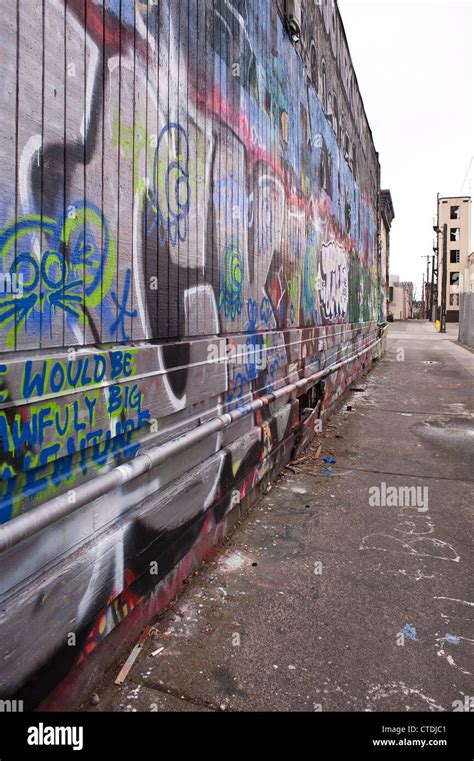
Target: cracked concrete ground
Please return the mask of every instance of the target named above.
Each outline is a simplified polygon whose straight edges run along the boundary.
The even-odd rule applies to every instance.
[[[443,337],[428,323],[394,323],[390,328],[387,354],[351,395],[352,410],[340,409],[298,461],[292,464],[252,510],[212,562],[203,566],[184,588],[184,592],[156,622],[123,686],[113,684],[121,663],[106,672],[96,690],[99,702],[92,711],[453,711],[453,702],[473,694],[474,604],[472,593],[472,545],[474,424],[473,407],[474,354],[457,344],[453,325]],[[416,506],[376,506],[368,501],[382,483],[388,487],[420,487]],[[330,476],[322,474],[327,454],[335,459]],[[317,458],[318,441],[323,447]]]

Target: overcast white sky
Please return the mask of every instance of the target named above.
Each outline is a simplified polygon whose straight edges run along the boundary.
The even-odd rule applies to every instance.
[[[422,271],[426,271],[426,261],[421,255],[431,254],[433,237],[432,220],[436,212],[436,193],[451,196],[459,194],[474,151],[473,3],[454,0],[398,0],[338,0],[356,74],[381,165],[381,186],[391,190],[395,213],[391,236],[391,273],[400,275],[402,280],[413,280],[421,290]],[[474,195],[474,160],[462,188],[462,195]]]

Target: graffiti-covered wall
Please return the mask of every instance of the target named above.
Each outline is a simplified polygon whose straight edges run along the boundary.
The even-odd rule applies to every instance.
[[[76,488],[154,445],[166,442],[221,414],[358,353],[375,342],[382,305],[377,238],[378,163],[337,8],[311,0],[302,3],[301,40],[294,45],[282,24],[283,1],[267,0],[24,0],[3,4],[0,49],[1,146],[0,179],[0,522],[5,523],[63,493],[74,499]],[[22,688],[33,706],[136,610],[161,604],[220,533],[231,508],[273,470],[288,460],[305,426],[302,400],[295,396],[274,401],[107,496],[86,505],[0,555],[1,693],[12,694]],[[324,415],[378,348],[342,366],[314,396],[314,416]]]

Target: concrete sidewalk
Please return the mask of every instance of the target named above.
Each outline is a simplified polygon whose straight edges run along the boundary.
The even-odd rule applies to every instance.
[[[323,449],[317,458],[318,440],[282,476],[233,534],[214,563],[203,566],[177,602],[158,620],[122,687],[113,684],[121,663],[105,674],[97,689],[99,704],[87,710],[144,711],[255,711],[259,710],[298,711],[458,710],[473,692],[474,600],[472,593],[472,527],[474,440],[473,397],[474,354],[456,344],[454,330],[441,337],[429,323],[406,322],[391,325],[386,356],[352,394],[350,412],[344,407],[330,420],[319,440]],[[370,505],[381,495],[382,503],[389,493],[404,501],[401,506]],[[419,487],[416,505],[406,506],[407,491],[397,487]],[[326,472],[325,455],[336,460]]]

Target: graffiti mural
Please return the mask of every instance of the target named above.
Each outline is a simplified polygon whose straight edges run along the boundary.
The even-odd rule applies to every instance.
[[[5,5],[0,54],[2,111],[0,141],[5,157],[0,166],[0,412],[0,522],[5,523],[127,461],[149,447],[170,440],[227,411],[246,408],[249,402],[370,347],[379,336],[380,284],[377,207],[379,166],[338,14],[313,0],[305,2],[301,42],[294,46],[282,25],[278,0],[44,0]],[[2,658],[1,693],[21,692],[35,706],[116,628],[145,609],[155,612],[176,586],[175,573],[185,575],[221,535],[233,508],[291,457],[303,424],[298,399],[271,402],[169,462],[1,555],[1,593],[6,599],[19,594],[17,604],[0,617],[5,643],[21,636],[13,658]],[[373,350],[330,377],[317,410],[324,414],[375,355]],[[65,576],[60,589],[47,569],[63,565]],[[39,577],[48,592],[40,605],[35,592]],[[77,636],[76,648],[65,646],[71,627]],[[158,572],[150,576],[149,565],[156,560]]]

